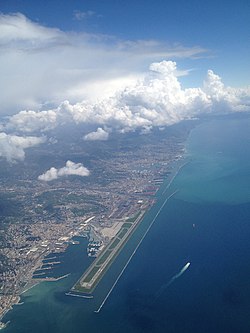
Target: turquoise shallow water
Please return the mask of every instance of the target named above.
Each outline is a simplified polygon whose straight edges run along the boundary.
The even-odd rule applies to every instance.
[[[54,283],[44,283],[35,287],[25,294],[23,305],[15,306],[13,311],[9,312],[5,319],[11,321],[5,332],[11,333],[48,332],[99,333],[129,332],[222,333],[235,332],[244,333],[250,331],[250,286],[249,282],[250,270],[250,190],[250,119],[227,119],[205,121],[193,130],[187,143],[188,161],[165,194],[161,194],[159,203],[146,217],[145,230],[153,218],[167,195],[177,189],[176,195],[167,202],[116,285],[100,313],[94,313],[109,290],[127,259],[133,251],[137,238],[144,231],[142,227],[128,245],[98,287],[93,300],[84,300],[65,296],[65,293],[89,263],[84,250],[86,240],[82,239],[81,244],[71,246],[64,257],[64,263],[61,267],[62,273],[73,272],[68,278]],[[175,280],[171,279],[178,274],[187,262],[191,263],[187,270]]]
[[[248,119],[238,119],[224,120],[216,120],[208,122],[194,129],[191,134],[187,144],[187,148],[190,153],[191,162],[186,166],[185,171],[180,174],[175,183],[176,185],[181,187],[178,198],[191,201],[239,203],[244,202],[249,202],[250,194],[250,133],[250,124]]]

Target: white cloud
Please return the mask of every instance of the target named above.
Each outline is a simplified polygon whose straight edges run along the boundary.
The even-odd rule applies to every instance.
[[[2,157],[7,159],[7,161],[11,162],[15,160],[23,160],[25,156],[25,152],[24,150],[30,147],[32,147],[42,143],[45,142],[45,138],[33,137],[24,137],[13,135],[9,135],[3,132],[1,133],[0,134],[0,157]]]
[[[221,113],[249,110],[250,102],[250,93],[249,89],[236,89],[224,86],[220,77],[209,70],[202,88],[196,88],[182,89],[181,85],[178,79],[178,71],[176,67],[176,63],[172,61],[163,61],[156,63],[152,63],[147,74],[141,79],[123,89],[119,90],[110,97],[103,99],[96,103],[86,100],[82,102],[74,104],[65,101],[58,106],[58,108],[52,110],[39,112],[29,111],[23,111],[10,118],[9,122],[5,129],[20,130],[26,132],[51,129],[65,122],[69,122],[93,124],[101,126],[97,131],[86,135],[84,139],[90,139],[105,138],[107,135],[101,127],[105,126],[118,131],[129,131],[139,128],[150,128],[153,126],[161,127],[173,124],[185,119],[196,117],[203,113],[212,113],[216,114]]]
[[[1,92],[0,99],[0,113],[5,115],[15,113],[21,109],[39,110],[45,105],[55,106],[65,99],[69,100],[73,103],[86,99],[104,98],[134,81],[145,69],[147,63],[165,58],[192,58],[207,51],[200,47],[186,47],[179,45],[168,46],[158,41],[124,41],[108,36],[79,33],[65,32],[58,29],[46,27],[30,20],[21,14],[4,15],[0,14],[0,88]]]
[[[97,130],[97,131],[89,133],[84,136],[84,140],[87,141],[104,141],[108,139],[109,135],[109,133],[104,130],[103,129],[99,127]]]
[[[52,167],[43,174],[39,176],[38,177],[39,180],[46,181],[51,181],[56,179],[60,177],[71,175],[84,176],[89,176],[90,173],[89,170],[80,163],[75,163],[69,160],[68,159],[65,166],[61,168],[57,169],[53,167]]]
[[[23,15],[19,13],[8,15],[0,14],[0,27],[1,25],[0,34],[1,48],[11,49],[10,48],[27,50],[28,49],[34,49],[41,48],[41,46],[48,46],[57,42],[62,39],[62,34],[59,29],[47,28],[29,20]]]
[[[21,111],[17,114],[11,117],[11,121],[8,123],[7,127],[9,130],[13,129],[17,129],[22,132],[26,132],[45,131],[50,130],[57,126],[58,124],[58,115],[56,111],[57,110],[53,110],[37,112],[30,110],[28,111]]]

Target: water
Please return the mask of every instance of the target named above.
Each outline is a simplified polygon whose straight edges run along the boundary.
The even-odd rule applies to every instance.
[[[185,165],[166,192],[165,196],[177,189],[177,193],[167,202],[110,295],[99,314],[94,313],[112,285],[124,263],[132,252],[132,246],[128,245],[97,288],[93,301],[64,296],[65,293],[89,263],[84,251],[84,240],[78,245],[72,245],[66,253],[62,267],[62,273],[73,272],[68,278],[57,282],[43,283],[28,291],[23,298],[24,304],[16,307],[4,319],[12,321],[5,330],[6,333],[52,332],[95,333],[131,332],[206,333],[241,333],[250,332],[250,285],[249,281],[250,271],[250,171],[250,119],[223,119],[205,122],[193,130],[187,143],[188,157],[189,163]],[[145,229],[159,208],[160,203],[147,215]],[[191,263],[183,273],[179,274],[189,261]],[[139,236],[135,235],[131,242],[135,244]],[[161,191],[162,200],[165,198]],[[137,232],[144,232],[143,228]]]

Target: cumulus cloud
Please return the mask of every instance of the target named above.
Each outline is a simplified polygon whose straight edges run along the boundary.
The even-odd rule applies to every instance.
[[[21,111],[17,114],[13,116],[12,117],[7,127],[9,130],[13,129],[17,129],[20,131],[24,132],[28,132],[45,131],[50,130],[57,126],[58,120],[58,115],[56,111],[57,110],[53,110],[37,112],[30,110],[28,111]]]
[[[48,111],[35,112],[33,111],[23,111],[10,118],[6,128],[30,132],[38,130],[47,130],[69,121],[77,123],[95,124],[100,126],[97,131],[86,135],[85,139],[95,139],[106,138],[107,134],[101,127],[106,126],[112,129],[123,132],[136,130],[136,128],[149,129],[155,126],[161,127],[170,125],[185,119],[190,119],[204,113],[215,113],[213,114],[249,110],[250,105],[249,101],[250,91],[246,89],[237,89],[225,87],[220,77],[211,70],[209,70],[201,88],[193,88],[183,89],[178,78],[176,63],[172,61],[153,62],[150,66],[148,73],[141,79],[123,89],[119,90],[111,96],[94,103],[88,100],[74,104],[65,101],[56,108]]]
[[[45,138],[37,137],[23,137],[14,135],[10,135],[3,132],[1,133],[0,134],[0,157],[6,158],[8,162],[12,162],[15,160],[23,160],[25,156],[25,152],[24,150],[30,147],[32,147],[42,143],[45,142]]]
[[[101,128],[98,128],[97,131],[89,133],[84,136],[84,140],[87,141],[104,141],[108,139],[109,135],[110,134]]]
[[[43,174],[38,176],[38,180],[46,181],[46,182],[54,180],[60,177],[71,175],[84,176],[89,176],[90,173],[89,170],[80,163],[75,163],[69,160],[68,159],[65,166],[61,168],[58,169],[54,167],[52,167]]]
[[[165,58],[192,58],[207,51],[202,47],[186,47],[179,45],[170,46],[155,40],[134,41],[120,40],[112,36],[96,35],[92,34],[67,32],[57,29],[43,26],[30,20],[20,13],[8,15],[0,14],[0,88],[1,92],[0,99],[0,113],[5,115],[17,113],[20,109],[40,110],[45,105],[54,107],[67,98],[72,103],[86,99],[104,98],[133,81],[145,70],[147,63]],[[79,12],[75,14],[80,18],[93,15],[91,11],[85,13]]]

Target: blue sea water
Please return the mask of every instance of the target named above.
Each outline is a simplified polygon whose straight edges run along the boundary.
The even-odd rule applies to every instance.
[[[80,239],[80,245],[71,245],[62,258],[61,273],[65,274],[71,272],[69,277],[57,282],[42,283],[25,293],[22,299],[23,305],[17,306],[4,318],[11,322],[4,331],[7,333],[47,333],[56,332],[89,333],[140,332],[195,333],[250,333],[250,240],[250,118],[225,118],[206,121],[193,130],[187,142],[187,163],[181,170],[166,192],[161,188],[158,204],[145,216],[145,223],[134,236],[96,289],[93,300],[64,296],[90,262],[85,253],[86,239]],[[99,313],[95,313],[116,279],[124,264],[133,252],[138,239],[146,230],[167,196],[176,190],[179,190],[165,205],[112,291],[108,299]],[[181,274],[177,275],[189,261],[191,265]]]

